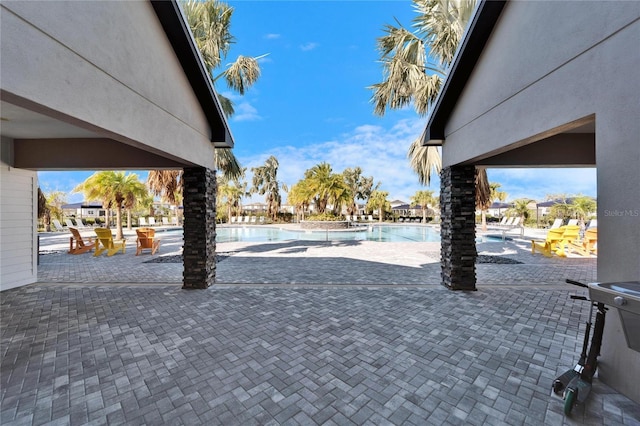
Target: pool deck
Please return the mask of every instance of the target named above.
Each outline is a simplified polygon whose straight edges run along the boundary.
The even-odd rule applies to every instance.
[[[640,425],[640,406],[596,380],[587,404],[575,408],[571,419],[562,415],[562,401],[550,394],[552,379],[575,364],[589,305],[570,300],[568,295],[585,292],[564,283],[565,277],[587,282],[596,280],[596,258],[548,258],[530,253],[530,242],[512,233],[513,240],[477,244],[484,263],[477,264],[478,292],[451,292],[440,285],[439,243],[383,243],[367,241],[330,242],[302,241],[218,244],[217,284],[207,290],[181,290],[182,264],[174,262],[183,245],[180,232],[157,233],[162,242],[159,254],[135,256],[135,238],[128,232],[127,254],[95,258],[91,254],[67,255],[68,233],[40,234],[39,283],[0,293],[2,344],[0,423],[5,424],[354,424],[603,424]]]

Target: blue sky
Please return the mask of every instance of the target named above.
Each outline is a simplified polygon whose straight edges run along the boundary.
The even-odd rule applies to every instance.
[[[415,16],[410,0],[391,1],[228,1],[234,8],[231,30],[237,41],[223,64],[231,63],[238,55],[253,56],[269,54],[260,60],[262,75],[256,84],[241,97],[220,84],[216,90],[234,101],[236,113],[229,121],[236,144],[234,151],[242,165],[249,168],[259,166],[271,155],[277,156],[280,164],[279,179],[289,185],[301,179],[305,170],[321,162],[328,162],[336,173],[358,165],[390,194],[390,199],[408,200],[417,190],[424,189],[408,166],[406,154],[409,145],[423,131],[427,117],[419,117],[411,108],[387,112],[384,117],[375,116],[370,101],[372,92],[366,87],[383,79],[375,44],[385,24],[395,22],[394,18],[408,27]],[[499,182],[510,200],[525,197],[541,200],[548,194],[575,194],[596,195],[596,169],[489,169],[488,174],[491,182]],[[45,192],[56,190],[68,192],[92,173],[88,172],[39,172],[40,183]],[[429,189],[439,192],[439,179],[435,176]],[[69,202],[82,200],[82,194],[68,194]],[[146,172],[136,172],[145,180]]]

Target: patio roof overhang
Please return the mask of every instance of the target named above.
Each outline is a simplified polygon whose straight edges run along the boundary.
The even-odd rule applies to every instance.
[[[205,67],[204,62],[196,45],[185,16],[176,0],[151,0],[151,3],[185,73],[193,88],[211,128],[211,142],[218,148],[233,148],[234,140],[224,113],[210,78],[210,73]]]
[[[430,115],[423,136],[423,146],[438,146],[443,144],[445,140],[445,127],[456,104],[465,86],[502,11],[506,1],[502,0],[491,1],[481,0],[478,5],[475,12],[455,55],[447,77],[444,82]]]

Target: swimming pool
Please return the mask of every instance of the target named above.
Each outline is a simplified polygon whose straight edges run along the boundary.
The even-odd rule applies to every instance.
[[[427,226],[406,226],[375,225],[371,226],[364,226],[347,231],[291,230],[271,226],[221,227],[216,227],[216,242],[220,243],[231,242],[258,242],[299,240],[308,241],[367,241],[390,242],[440,242],[440,234],[437,229]],[[476,238],[476,242],[494,242],[503,241],[501,236],[484,235]]]
[[[364,226],[360,229],[345,231],[325,231],[289,230],[272,227],[217,227],[216,242],[253,242],[299,240],[312,241],[369,241],[392,242],[440,242],[439,232],[430,227],[408,226]]]

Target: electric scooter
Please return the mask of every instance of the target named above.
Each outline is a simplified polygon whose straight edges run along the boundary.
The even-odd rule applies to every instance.
[[[592,388],[592,381],[597,369],[597,359],[600,354],[605,321],[606,309],[604,304],[599,302],[594,302],[583,296],[578,296],[572,295],[570,299],[590,301],[590,313],[586,326],[581,355],[578,362],[574,368],[567,371],[553,381],[552,390],[558,395],[562,394],[564,402],[564,411],[565,415],[570,415],[573,408],[576,404],[585,402]],[[593,309],[595,305],[597,310],[593,334],[588,352],[587,351],[592,324]],[[565,282],[578,286],[588,288],[588,285],[568,279]]]

